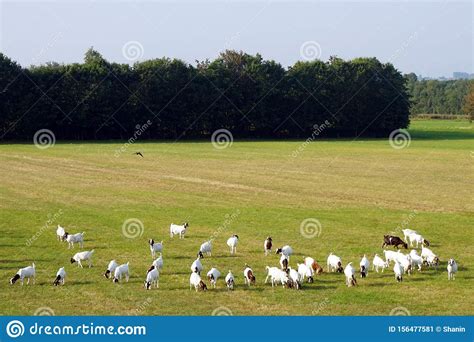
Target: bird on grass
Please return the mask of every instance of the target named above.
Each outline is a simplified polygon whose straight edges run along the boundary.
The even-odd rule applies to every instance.
[[[136,152],[133,154],[141,156],[143,158],[144,157],[142,153],[140,152]]]

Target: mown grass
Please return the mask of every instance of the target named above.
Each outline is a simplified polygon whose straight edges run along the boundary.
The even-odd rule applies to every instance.
[[[225,307],[236,315],[388,315],[393,308],[404,307],[413,315],[470,315],[474,306],[472,294],[474,273],[473,200],[473,126],[465,121],[416,121],[412,122],[410,146],[394,150],[386,139],[349,141],[323,140],[304,145],[299,141],[283,142],[235,142],[228,149],[216,150],[209,142],[159,143],[136,143],[116,158],[115,153],[122,143],[59,143],[46,150],[37,149],[33,144],[0,144],[0,313],[4,315],[32,315],[38,308],[49,307],[58,315],[209,315],[218,307]],[[312,256],[324,264],[329,251],[342,256],[344,264],[350,261],[357,265],[362,254],[381,253],[382,235],[391,232],[401,236],[400,228],[408,226],[419,231],[432,242],[432,248],[441,258],[441,269],[416,272],[400,284],[396,283],[391,270],[382,274],[370,273],[368,279],[360,279],[358,288],[346,288],[343,275],[324,273],[300,292],[264,285],[264,266],[279,264],[276,255],[264,257],[262,247],[265,236],[272,235],[276,245],[290,244],[296,252],[290,263],[294,268],[304,255]],[[199,294],[189,290],[189,268],[200,244],[215,235],[213,256],[202,260],[206,271],[213,266],[226,273],[230,268],[238,278],[235,292],[227,292],[221,280],[218,289]],[[96,249],[93,269],[79,269],[68,262],[74,252],[55,240],[55,227],[58,222],[72,232],[86,231],[85,249]],[[142,285],[147,267],[152,261],[146,240],[151,237],[164,241],[165,266],[160,279],[160,290],[145,291]],[[101,276],[112,257],[121,262],[129,261],[132,275],[129,283],[115,285]],[[37,264],[37,284],[33,286],[10,286],[7,281],[17,270],[33,262]],[[128,218],[137,218],[144,223],[144,235],[130,240],[122,234],[122,224]],[[306,239],[300,232],[300,223],[307,218],[317,218],[322,224],[321,235]],[[190,221],[190,229],[184,240],[170,239],[168,232],[169,223]],[[242,270],[245,262],[254,267],[258,285],[249,289],[243,286]],[[447,282],[446,262],[451,256],[457,259],[461,269],[454,282]],[[68,275],[65,287],[53,287],[52,282],[57,269],[65,265]],[[241,237],[236,256],[230,256],[225,242],[235,232]],[[27,241],[36,233],[38,237],[28,248]],[[144,159],[131,154],[142,150]]]

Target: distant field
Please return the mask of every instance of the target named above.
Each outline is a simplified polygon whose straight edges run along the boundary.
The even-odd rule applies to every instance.
[[[471,315],[473,306],[474,246],[474,128],[466,121],[417,121],[410,126],[411,144],[403,149],[393,149],[387,140],[320,140],[303,145],[303,141],[271,142],[234,141],[233,145],[223,150],[214,149],[210,142],[136,143],[117,156],[121,143],[58,143],[44,151],[27,144],[0,144],[0,313],[4,315],[30,315],[51,310],[57,315],[210,315],[215,311],[240,315],[388,315],[392,311],[408,310],[412,315]],[[362,255],[381,254],[382,235],[391,232],[401,236],[401,228],[406,226],[419,231],[432,243],[432,248],[441,258],[441,268],[406,276],[403,283],[396,283],[391,269],[382,274],[372,273],[355,288],[346,288],[343,275],[323,273],[299,292],[263,284],[266,265],[277,266],[279,258],[275,255],[264,257],[262,247],[265,237],[271,234],[276,245],[290,244],[296,251],[289,264],[294,267],[305,256],[312,256],[323,264],[331,251],[342,257],[344,265],[351,261],[357,266]],[[201,243],[215,236],[213,257],[203,259],[205,274],[213,265],[225,274],[230,268],[237,277],[237,289],[228,293],[221,279],[218,289],[200,293],[189,290],[189,268]],[[86,232],[85,249],[95,249],[94,268],[81,270],[68,262],[74,252],[56,240],[55,231],[58,222],[70,232]],[[151,237],[164,241],[164,266],[158,290],[144,291],[143,280],[152,258],[146,241]],[[129,283],[113,284],[101,275],[112,258],[121,263],[129,261],[132,275]],[[37,264],[37,284],[33,286],[8,285],[9,277],[33,261]],[[122,224],[129,218],[138,218],[144,225],[144,235],[130,239],[122,234]],[[319,236],[305,238],[300,231],[301,222],[310,217],[322,223]],[[189,232],[184,240],[169,237],[169,223],[190,222]],[[247,262],[256,272],[257,286],[249,289],[243,285],[242,271]],[[447,281],[446,262],[451,256],[459,261],[460,269],[455,281]],[[57,268],[65,265],[68,276],[65,287],[52,287]],[[225,242],[234,232],[241,237],[236,256],[230,256]],[[37,238],[27,247],[27,241],[36,234]],[[131,154],[140,150],[145,158]]]

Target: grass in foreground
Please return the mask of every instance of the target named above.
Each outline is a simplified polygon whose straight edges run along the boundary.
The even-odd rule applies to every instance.
[[[237,142],[225,150],[214,149],[210,143],[136,143],[118,157],[113,156],[122,144],[80,143],[59,143],[46,150],[39,150],[33,145],[0,145],[0,313],[30,315],[40,308],[48,307],[58,315],[209,315],[218,308],[225,307],[236,315],[388,315],[393,308],[404,307],[413,315],[472,315],[473,243],[473,127],[464,121],[414,121],[410,130],[412,137],[410,146],[399,150],[391,148],[388,140],[316,141],[306,146],[294,157],[292,153],[304,145],[300,142]],[[329,252],[333,252],[342,257],[344,265],[351,260],[357,268],[361,255],[381,254],[382,234],[393,233],[401,235],[401,229],[406,226],[419,231],[432,242],[432,249],[440,256],[442,263],[438,271],[428,270],[406,277],[403,283],[396,284],[391,269],[382,274],[371,273],[354,288],[346,288],[343,275],[325,273],[299,292],[264,285],[264,266],[278,266],[278,256],[263,256],[263,240],[270,234],[276,245],[290,244],[296,251],[289,264],[294,267],[305,256],[312,256],[324,265]],[[227,292],[222,279],[217,290],[200,293],[189,290],[189,268],[201,243],[214,236],[213,257],[202,260],[206,271],[216,266],[224,275],[230,268],[238,278],[235,292]],[[69,232],[86,232],[85,249],[96,249],[93,269],[81,269],[69,264],[69,259],[80,248],[70,251],[67,246],[56,241],[55,230],[58,223],[66,227]],[[160,277],[160,290],[143,290],[144,273],[152,260],[147,243],[149,237],[164,241],[164,269]],[[120,263],[129,261],[132,274],[131,282],[114,285],[102,276],[109,260],[114,258]],[[37,284],[33,286],[10,286],[7,281],[17,270],[33,262],[37,264]],[[122,224],[129,218],[138,218],[144,225],[144,234],[131,240],[122,234]],[[306,239],[300,232],[301,221],[313,217],[321,223],[322,229],[319,236]],[[185,220],[190,221],[190,229],[184,240],[170,239],[168,230],[170,222],[179,223]],[[249,289],[243,286],[242,270],[245,262],[252,266],[257,276],[257,286]],[[459,261],[460,269],[455,281],[447,282],[446,263],[451,256]],[[65,265],[68,276],[64,287],[52,287],[56,269]],[[241,237],[236,256],[230,256],[225,242],[234,232]],[[143,151],[144,159],[131,154],[136,151]],[[36,234],[37,238],[27,247],[27,241]]]

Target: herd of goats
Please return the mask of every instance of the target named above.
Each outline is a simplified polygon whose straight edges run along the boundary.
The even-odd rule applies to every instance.
[[[402,282],[404,274],[410,274],[416,267],[420,272],[423,266],[439,268],[439,257],[429,249],[429,241],[412,229],[403,229],[404,240],[397,236],[385,235],[382,248],[392,246],[399,250],[384,250],[383,258],[376,253],[372,261],[372,269],[378,273],[380,268],[382,272],[393,262],[394,264],[393,271],[397,282]],[[312,283],[314,274],[319,274],[323,272],[322,267],[312,257],[303,257],[303,263],[297,265],[297,270],[289,266],[290,257],[293,253],[293,249],[287,245],[275,250],[280,256],[280,267],[266,267],[267,274],[265,282],[271,281],[272,287],[279,285],[289,288],[300,289],[304,282]],[[149,243],[151,254],[154,260],[147,272],[144,287],[149,290],[154,286],[158,289],[160,272],[163,267],[163,241],[159,242],[150,239]],[[196,259],[191,263],[190,290],[194,287],[196,291],[208,289],[201,277],[203,267],[201,259],[212,254],[212,240],[203,243],[200,247]],[[327,259],[327,271],[344,273],[347,286],[357,286],[356,271],[351,261],[343,268],[342,261],[340,257],[331,252]],[[113,282],[120,282],[124,277],[128,283],[129,277],[129,263],[120,265],[113,259],[109,264],[104,274],[105,278],[113,278]],[[58,225],[56,233],[58,240],[68,242],[68,248],[73,248],[76,243],[83,249],[84,233],[70,234],[62,227]],[[35,283],[36,270],[34,264],[21,269],[10,279],[10,283],[15,284],[19,279],[22,286],[25,279],[29,285],[30,279]],[[94,250],[76,253],[70,260],[71,263],[76,263],[83,268],[82,262],[86,262],[91,267]],[[170,224],[170,237],[178,236],[183,239],[189,227],[188,222],[181,225]],[[251,267],[246,264],[243,272],[245,284],[249,286],[256,284],[256,277]],[[371,263],[365,254],[359,263],[360,277],[367,277]],[[212,267],[207,274],[207,278],[210,284],[214,289],[221,274],[217,268]],[[458,267],[454,259],[449,259],[447,267],[448,275],[448,280],[453,280]],[[227,241],[231,255],[235,254],[239,239],[239,235],[232,235]],[[65,283],[66,273],[63,266],[58,271],[53,283],[56,286]],[[235,278],[230,270],[224,278],[228,290],[234,290]],[[272,252],[273,242],[271,237],[267,237],[263,244],[265,256]],[[421,244],[421,252],[420,256],[414,248],[407,254],[402,253],[399,247],[413,247],[414,243],[417,249]],[[156,258],[158,252],[160,257]]]

